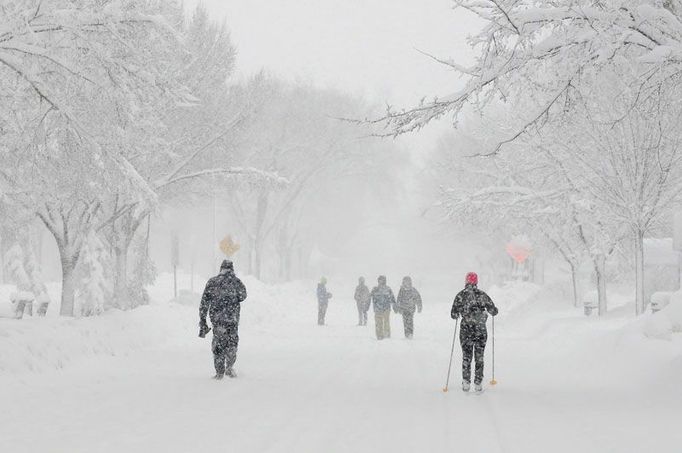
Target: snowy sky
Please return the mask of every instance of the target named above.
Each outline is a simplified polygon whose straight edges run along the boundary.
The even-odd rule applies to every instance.
[[[438,56],[454,57],[466,65],[472,55],[465,38],[475,32],[479,22],[470,14],[460,10],[453,10],[451,0],[290,0],[201,0],[215,18],[225,17],[239,51],[238,64],[240,72],[248,74],[264,68],[287,78],[311,81],[321,86],[341,88],[365,96],[372,101],[403,106],[415,103],[424,96],[448,94],[459,86],[458,78],[445,67],[434,62],[415,50],[419,49]],[[185,4],[192,9],[199,0],[191,0]]]

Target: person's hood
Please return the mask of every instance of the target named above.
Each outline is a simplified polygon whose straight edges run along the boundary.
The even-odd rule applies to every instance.
[[[224,260],[221,265],[220,268],[220,274],[234,274],[234,267],[233,262],[228,260]]]

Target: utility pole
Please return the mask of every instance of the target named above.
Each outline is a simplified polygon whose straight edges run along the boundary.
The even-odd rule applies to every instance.
[[[177,232],[173,232],[171,239],[171,263],[173,268],[174,280],[174,297],[176,300],[178,296],[177,287],[177,267],[179,263],[179,240]]]

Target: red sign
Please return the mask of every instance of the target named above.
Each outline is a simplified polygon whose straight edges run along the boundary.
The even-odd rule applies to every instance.
[[[510,243],[506,245],[506,251],[510,257],[520,264],[527,260],[531,253],[531,249],[527,245],[510,242]]]

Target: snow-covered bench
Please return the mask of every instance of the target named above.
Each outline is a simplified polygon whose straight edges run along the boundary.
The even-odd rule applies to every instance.
[[[22,319],[25,312],[32,316],[33,314],[33,303],[35,299],[34,294],[28,291],[15,291],[10,296],[10,301],[13,307],[14,316],[18,319]]]
[[[36,298],[33,292],[29,291],[16,291],[10,294],[10,299],[12,315],[17,319],[22,319],[25,313],[32,317],[33,315],[34,304],[36,307],[36,314],[39,316],[45,316],[50,302],[49,296],[43,292]]]
[[[598,303],[598,293],[596,290],[586,291],[583,297],[583,301],[584,313],[586,316],[590,316],[594,310],[597,310],[599,306]]]

